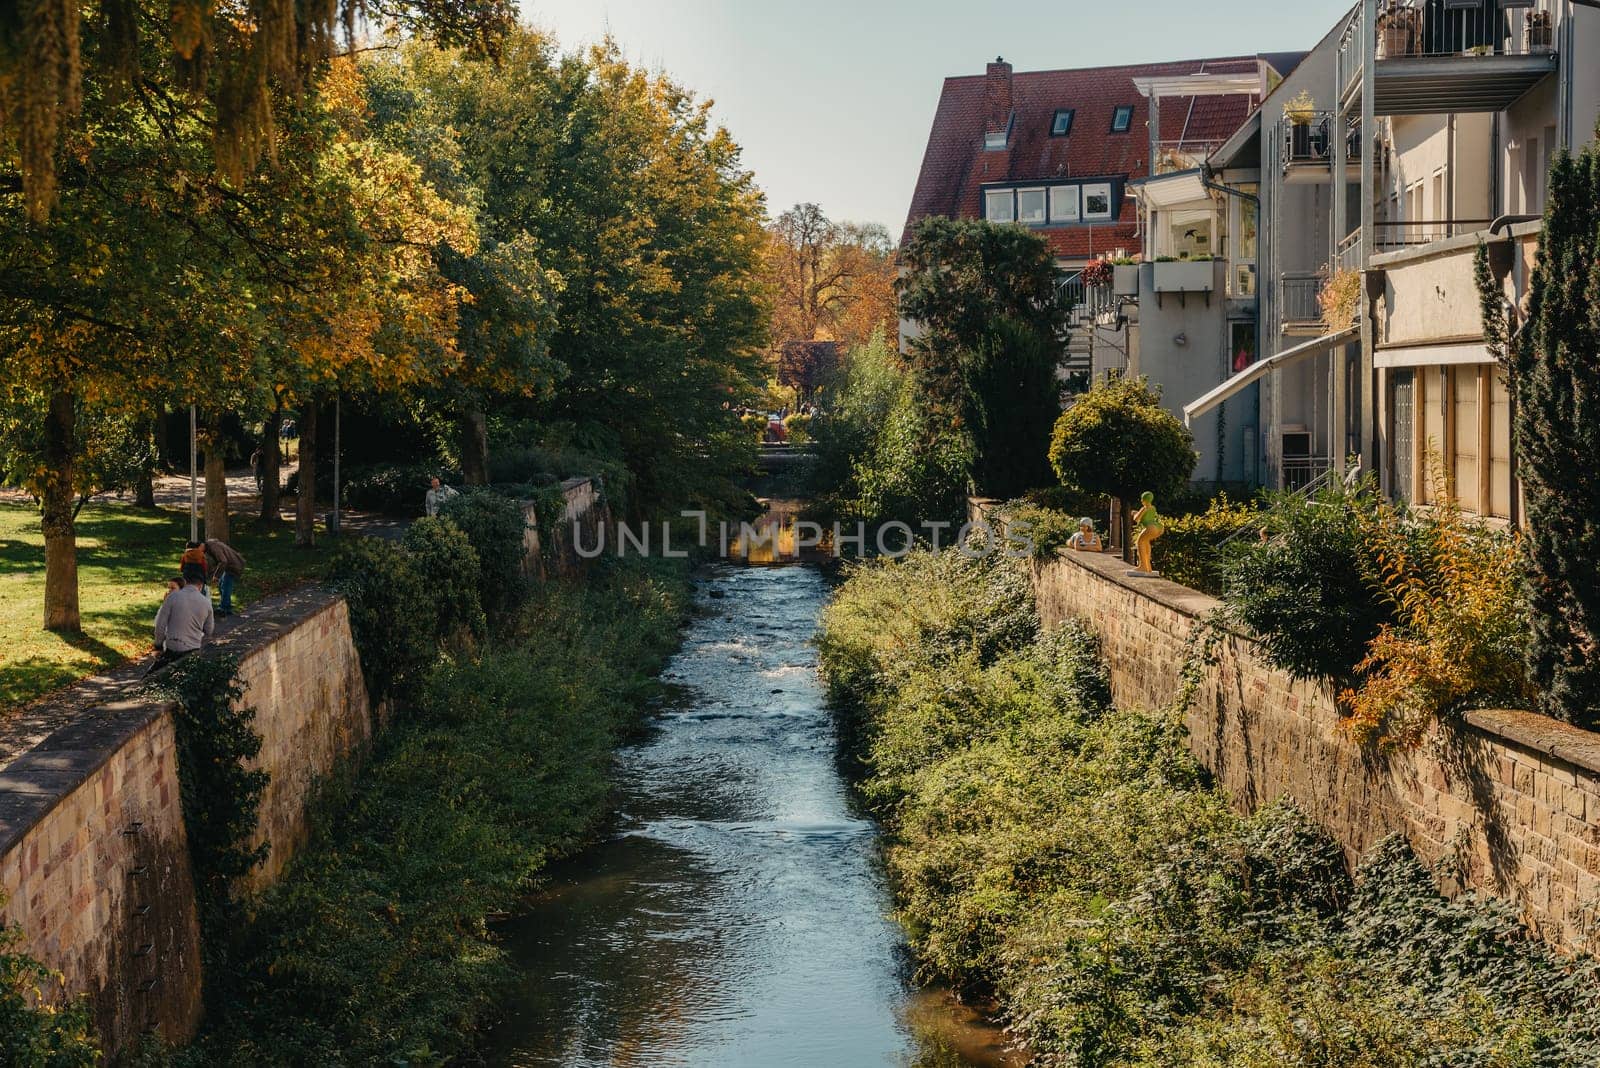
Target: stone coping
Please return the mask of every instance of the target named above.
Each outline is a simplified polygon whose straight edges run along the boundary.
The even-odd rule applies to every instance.
[[[1464,712],[1461,717],[1472,727],[1495,740],[1550,757],[1600,778],[1600,734],[1533,712],[1503,709],[1482,709]],[[1183,616],[1198,620],[1221,604],[1219,600],[1166,579],[1134,578],[1124,574],[1130,567],[1115,553],[1085,553],[1062,550],[1052,559],[1081,567],[1107,581],[1141,595]],[[1227,628],[1243,640],[1253,641],[1249,636]]]
[[[148,663],[148,656],[82,682],[34,706],[0,729],[0,855],[6,852],[65,797],[106,764],[129,740],[170,709],[170,703],[150,690],[141,676]],[[218,622],[218,634],[206,649],[244,656],[269,644],[341,598],[327,587],[307,585],[255,602],[239,614]]]

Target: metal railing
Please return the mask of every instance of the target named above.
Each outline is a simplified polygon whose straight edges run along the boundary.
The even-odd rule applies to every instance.
[[[1394,251],[1426,244],[1487,229],[1494,220],[1486,219],[1417,219],[1419,220],[1379,221],[1374,223],[1374,238],[1375,252]]]
[[[1359,270],[1363,265],[1364,258],[1361,229],[1359,227],[1339,241],[1335,250],[1334,265],[1337,270]]]
[[[1059,277],[1055,284],[1057,299],[1061,306],[1067,311],[1069,324],[1074,324],[1086,320],[1091,320],[1102,312],[1114,309],[1117,299],[1110,285],[1093,285],[1085,283],[1082,270]]]
[[[1376,48],[1377,59],[1413,57],[1512,55],[1550,54],[1555,48],[1555,0],[1390,0],[1379,5]]]
[[[1284,151],[1283,155],[1284,169],[1296,164],[1330,164],[1333,158],[1335,145],[1331,138],[1334,115],[1330,112],[1318,110],[1308,122],[1298,123],[1286,120],[1283,124]],[[1362,142],[1359,120],[1348,120],[1346,126],[1346,159],[1353,164],[1361,160]]]
[[[1199,141],[1191,140],[1158,141],[1155,174],[1159,175],[1197,169],[1224,143],[1219,140]]]
[[[1361,17],[1358,11],[1346,24],[1336,55],[1336,86],[1342,100],[1363,74],[1366,49],[1360,45],[1361,27]]]
[[[1305,493],[1326,484],[1334,467],[1331,457],[1319,456],[1295,456],[1282,458],[1283,489],[1291,491]]]
[[[1319,300],[1320,295],[1327,283],[1327,273],[1292,272],[1281,275],[1279,291],[1283,322],[1287,324],[1321,323],[1324,317]]]

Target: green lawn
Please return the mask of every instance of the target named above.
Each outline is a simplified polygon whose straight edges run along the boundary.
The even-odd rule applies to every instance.
[[[43,630],[44,555],[37,511],[28,505],[0,502],[0,714],[78,679],[149,650],[153,619],[165,588],[165,578],[176,573],[189,528],[187,512],[143,510],[115,503],[86,505],[78,520],[78,552],[82,635],[56,635]],[[269,536],[257,532],[249,517],[235,518],[234,546],[246,557],[247,571],[235,594],[236,603],[244,605],[321,571],[327,554],[294,549],[290,530]]]

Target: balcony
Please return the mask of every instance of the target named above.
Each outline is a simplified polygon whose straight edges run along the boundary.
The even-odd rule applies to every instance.
[[[1418,219],[1399,221],[1379,221],[1374,224],[1374,253],[1379,254],[1404,250],[1474,233],[1487,229],[1493,221],[1489,219]]]
[[[1221,141],[1176,140],[1157,142],[1155,176],[1199,169],[1212,153],[1222,145]]]
[[[1374,113],[1381,116],[1503,111],[1556,68],[1557,0],[1363,0],[1375,13],[1375,40],[1362,43],[1360,13],[1349,24],[1339,50],[1337,74],[1345,102],[1353,102],[1360,94],[1365,62],[1373,62]]]
[[[1333,112],[1319,111],[1313,113],[1309,122],[1285,121],[1282,125],[1283,146],[1282,169],[1287,183],[1325,183],[1331,181],[1331,169],[1336,146],[1333,140],[1333,126],[1336,120]],[[1363,143],[1359,120],[1346,122],[1345,135],[1346,181],[1358,180]]]
[[[1335,250],[1334,265],[1337,270],[1360,270],[1363,266],[1363,245],[1361,229],[1358,227],[1339,241]]]
[[[1327,275],[1323,272],[1290,272],[1280,276],[1279,293],[1282,327],[1285,334],[1317,336],[1325,331],[1324,317],[1319,298],[1327,282]]]

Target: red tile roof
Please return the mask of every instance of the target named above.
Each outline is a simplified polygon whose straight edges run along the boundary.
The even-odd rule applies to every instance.
[[[1133,86],[1134,78],[1205,73],[1254,73],[1258,68],[1255,56],[1110,67],[1015,73],[1012,85],[1013,126],[1006,150],[983,150],[986,115],[986,74],[946,78],[906,224],[907,238],[914,223],[927,216],[981,218],[984,183],[1106,176],[1146,177],[1149,173],[1148,100]],[[1256,98],[1237,95],[1161,98],[1162,141],[1222,142],[1247,118]],[[1135,255],[1140,249],[1135,202],[1125,197],[1118,223],[1041,229],[1059,258],[1081,259],[1122,248]],[[1076,111],[1069,137],[1050,136],[1054,111],[1070,108]],[[1132,105],[1133,119],[1126,133],[1110,133],[1115,108]]]

